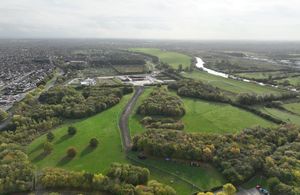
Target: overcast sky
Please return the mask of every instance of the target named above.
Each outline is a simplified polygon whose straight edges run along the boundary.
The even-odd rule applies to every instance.
[[[126,38],[169,39],[195,39],[199,40],[216,39],[243,39],[266,40],[300,40],[300,0],[0,0],[0,38]]]

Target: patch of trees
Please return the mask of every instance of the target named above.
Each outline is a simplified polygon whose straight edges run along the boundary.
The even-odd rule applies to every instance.
[[[257,94],[243,93],[239,94],[236,101],[237,101],[237,103],[244,105],[250,105],[261,104],[270,102],[274,101],[291,99],[292,98],[296,98],[298,94],[296,93],[291,92],[287,92],[285,93],[281,93],[276,95],[272,94],[258,95]]]
[[[148,129],[164,129],[179,130],[183,130],[184,128],[184,124],[181,120],[177,120],[172,118],[153,118],[149,116],[145,116],[140,122]]]
[[[10,194],[16,192],[23,192],[31,190],[32,186],[32,183],[34,175],[34,169],[33,165],[29,161],[28,157],[20,147],[14,144],[6,144],[2,143],[0,146],[0,194]]]
[[[7,118],[8,116],[8,114],[0,108],[0,122]]]
[[[149,181],[149,170],[147,169],[131,165],[126,165],[114,163],[110,168],[106,175],[99,173],[80,172],[70,171],[58,168],[47,168],[43,170],[41,175],[38,180],[40,185],[45,188],[55,189],[60,188],[67,188],[94,191],[103,191],[118,195],[121,194],[131,194],[142,195],[146,194],[153,195],[175,195],[176,193],[173,188],[162,184],[155,181]]]
[[[299,135],[295,142],[285,144],[277,148],[273,154],[265,158],[264,170],[265,174],[271,177],[268,182],[270,186],[271,194],[279,195],[280,194],[289,194],[293,195],[300,194],[300,138]]]
[[[142,115],[148,115],[153,116],[151,115],[171,116],[183,116],[185,113],[185,109],[183,103],[179,97],[170,94],[167,89],[161,87],[156,89],[142,102],[142,103],[138,108],[137,112]]]
[[[239,184],[247,180],[259,170],[265,170],[266,176],[270,177],[277,176],[285,185],[289,185],[296,187],[299,183],[299,176],[295,177],[300,170],[298,149],[300,129],[294,126],[287,125],[274,128],[268,128],[266,129],[258,127],[253,129],[247,129],[237,134],[232,134],[224,135],[187,133],[180,131],[156,130],[149,130],[142,134],[134,137],[133,142],[133,150],[141,151],[147,154],[155,156],[182,159],[196,161],[210,162],[221,171],[224,176],[232,183]],[[275,169],[267,165],[267,157],[275,158],[276,163],[280,163],[279,168]],[[272,170],[278,170],[273,174]],[[294,160],[290,157],[293,156]],[[288,152],[286,153],[288,147]]]
[[[230,99],[225,96],[220,89],[212,86],[212,85],[204,83],[200,81],[197,81],[189,79],[184,79],[169,84],[168,87],[170,89],[176,90],[178,95],[183,96],[197,98],[199,98],[211,101],[223,102],[225,103],[230,102]]]
[[[64,120],[68,118],[74,119],[87,117],[107,109],[117,104],[124,94],[130,93],[132,91],[129,86],[121,87],[114,87],[110,88],[106,87],[92,86],[84,87],[77,90],[71,87],[63,86],[58,86],[53,88],[52,88],[47,91],[35,96],[28,94],[24,100],[17,105],[15,111],[12,122],[8,128],[9,131],[0,133],[0,142],[9,143],[16,143],[23,144],[30,143],[35,138],[41,134],[60,124]]]
[[[91,55],[89,62],[92,66],[100,66],[119,65],[144,65],[145,63],[145,57],[142,55],[130,52],[124,51],[103,51],[102,53],[98,54]]]

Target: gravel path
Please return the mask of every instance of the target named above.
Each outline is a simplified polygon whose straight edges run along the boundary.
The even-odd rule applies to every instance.
[[[121,131],[121,135],[122,139],[123,147],[126,151],[130,150],[131,146],[131,140],[130,131],[128,125],[128,120],[131,113],[138,98],[143,92],[144,91],[144,87],[142,86],[138,86],[140,87],[137,87],[133,96],[127,104],[124,110],[123,111],[119,121],[119,127]]]

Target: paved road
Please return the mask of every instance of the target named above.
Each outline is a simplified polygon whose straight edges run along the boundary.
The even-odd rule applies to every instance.
[[[143,93],[144,89],[144,87],[142,86],[138,86],[140,87],[137,87],[133,96],[129,102],[127,104],[124,110],[123,111],[119,121],[119,127],[121,131],[121,132],[123,147],[126,151],[130,150],[131,146],[131,140],[130,131],[128,125],[128,120],[134,106],[139,96]]]

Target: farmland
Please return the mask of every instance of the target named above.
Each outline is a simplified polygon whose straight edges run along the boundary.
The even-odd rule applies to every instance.
[[[156,56],[160,59],[160,61],[170,64],[173,68],[177,69],[181,63],[183,68],[190,67],[191,63],[191,57],[177,52],[165,51],[155,48],[132,48],[131,51],[140,52]]]

